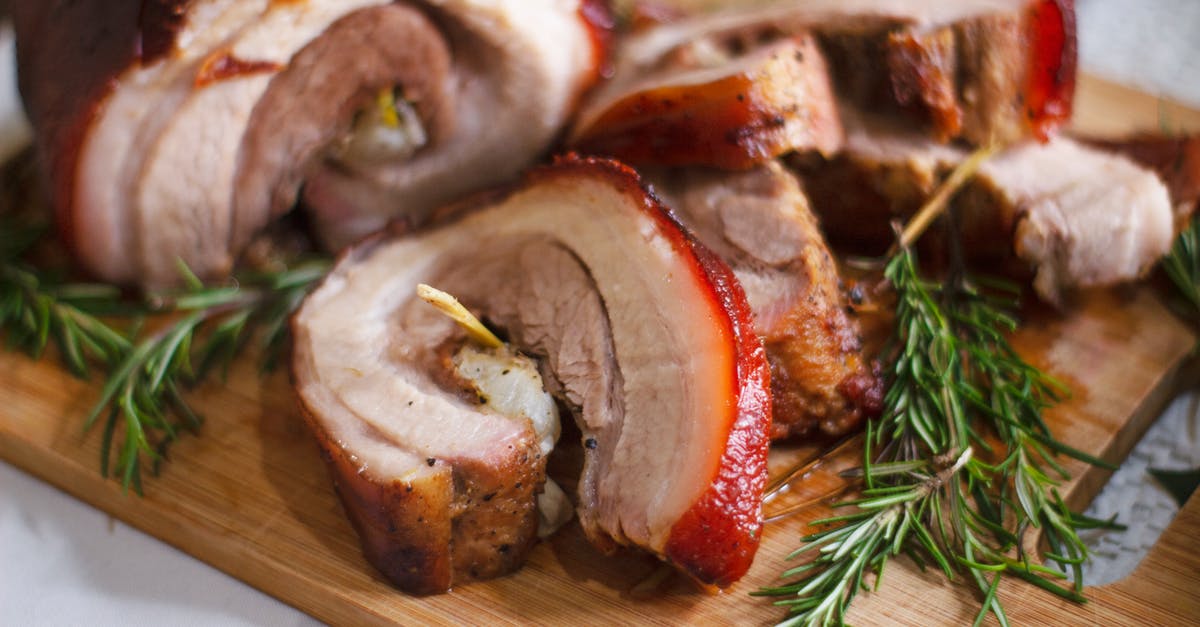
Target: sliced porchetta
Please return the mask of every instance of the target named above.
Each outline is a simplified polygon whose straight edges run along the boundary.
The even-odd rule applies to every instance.
[[[760,45],[738,34],[727,40],[701,39],[690,46],[674,49],[651,67],[629,65],[589,97],[576,121],[570,142],[581,151],[616,157],[635,164],[676,165],[700,165],[741,169],[788,152],[816,150],[826,155],[835,151],[841,143],[841,129],[824,58],[811,35],[799,35]]]
[[[611,162],[571,159],[531,174],[525,185],[446,223],[413,232],[386,232],[350,249],[294,317],[294,380],[303,409],[369,560],[403,589],[421,593],[443,591],[455,582],[499,575],[520,565],[538,528],[535,498],[546,476],[533,422],[499,412],[463,390],[464,371],[447,373],[447,361],[463,361],[460,327],[416,297],[417,284],[426,283],[453,295],[509,341],[509,349],[538,360],[546,386],[573,414],[582,433],[583,475],[579,483],[577,512],[587,536],[602,549],[622,545],[644,548],[701,581],[727,586],[746,573],[758,545],[770,416],[769,371],[741,289],[727,267],[698,243],[643,189],[634,173]]]
[[[699,168],[679,168],[647,174],[655,188],[700,241],[728,263],[744,288],[755,319],[755,330],[763,339],[771,369],[773,404],[772,438],[782,438],[807,434],[843,435],[861,426],[862,419],[877,416],[882,407],[882,382],[865,356],[857,320],[849,312],[838,269],[796,177],[773,161],[743,172],[728,172]]]
[[[1065,293],[1076,288],[1098,287],[1134,280],[1142,276],[1168,251],[1173,235],[1172,204],[1165,186],[1154,173],[1126,158],[1064,138],[1056,138],[1044,144],[1029,142],[1010,147],[985,162],[955,199],[966,254],[979,259],[1006,261],[1034,275],[1034,288],[1044,300],[1061,304]],[[879,253],[892,242],[891,220],[909,216],[928,200],[942,180],[969,155],[966,150],[936,143],[889,120],[842,111],[848,135],[844,151],[832,160],[805,159],[796,161],[811,200],[831,240]]]
[[[1074,0],[768,0],[760,2],[733,4],[727,9],[674,19],[640,30],[622,44],[615,63],[618,73],[651,66],[678,49],[694,48],[699,41],[727,39],[731,33],[753,34],[759,42],[811,32],[817,35],[829,60],[838,93],[866,110],[914,117],[938,140],[958,139],[981,144],[993,141],[1013,141],[1030,135],[1045,139],[1071,116],[1076,60]]]
[[[558,132],[575,100],[595,76],[601,52],[583,1],[537,0],[518,3],[496,0],[307,0],[301,3],[266,0],[85,0],[71,3],[20,3],[14,7],[21,89],[51,186],[63,233],[85,268],[107,281],[156,287],[178,281],[177,258],[203,277],[224,275],[256,231],[296,203],[303,181],[314,181],[309,203],[325,242],[336,247],[402,214],[416,219],[452,197],[507,179],[540,156]]]
[[[1168,135],[1142,133],[1130,137],[1120,138],[1082,138],[1084,142],[1112,152],[1125,155],[1157,173],[1167,186],[1174,204],[1177,230],[1181,229],[1200,207],[1200,134]]]

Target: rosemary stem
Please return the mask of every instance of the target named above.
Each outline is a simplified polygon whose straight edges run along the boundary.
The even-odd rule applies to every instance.
[[[947,179],[909,222],[902,231],[898,241],[898,246],[903,249],[911,247],[937,218],[943,214],[955,194],[977,173],[979,168],[1000,149],[997,144],[988,144],[978,149],[955,168]]]

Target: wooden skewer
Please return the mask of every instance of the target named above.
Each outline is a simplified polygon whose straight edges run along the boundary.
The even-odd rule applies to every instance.
[[[845,438],[830,449],[818,453],[799,463],[783,475],[771,481],[768,485],[764,494],[763,503],[768,503],[778,496],[787,486],[797,478],[807,473],[817,467],[828,458],[838,455],[852,444],[861,441],[862,433]]]
[[[849,491],[858,482],[848,482],[821,495],[789,506],[777,512],[770,514],[764,514],[764,523],[772,523],[781,520],[811,507],[825,503]]]
[[[487,348],[500,348],[505,344],[452,295],[425,284],[418,284],[417,289],[417,295],[424,300],[455,321],[468,335],[472,340]]]
[[[906,225],[899,238],[899,245],[904,248],[910,247],[925,231],[934,220],[943,213],[952,198],[966,182],[970,180],[984,163],[999,150],[999,145],[989,144],[978,149],[957,167],[937,190],[934,195]]]

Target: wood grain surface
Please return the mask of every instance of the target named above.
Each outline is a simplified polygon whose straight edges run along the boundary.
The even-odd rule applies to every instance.
[[[200,437],[187,437],[174,448],[161,476],[148,481],[143,499],[98,476],[99,432],[82,434],[80,425],[99,388],[73,379],[51,360],[35,362],[11,353],[0,353],[0,458],[322,620],[338,624],[766,624],[783,618],[782,611],[747,593],[761,586],[774,584],[810,520],[828,514],[819,507],[768,527],[752,572],[734,588],[714,595],[674,575],[647,592],[641,584],[660,570],[655,560],[632,553],[609,557],[598,555],[574,524],[535,549],[526,568],[500,580],[465,585],[445,595],[415,599],[393,590],[367,565],[297,411],[284,375],[261,379],[251,363],[237,364],[226,382],[204,386],[191,395],[207,419]],[[1070,385],[1072,396],[1047,415],[1054,432],[1068,444],[1115,462],[1123,459],[1175,391],[1198,338],[1169,313],[1150,286],[1091,293],[1065,316],[1049,311],[1031,312],[1015,340],[1021,353]],[[1092,602],[1080,607],[1014,581],[1000,591],[1015,624],[1187,624],[1200,618],[1200,558],[1193,540],[1200,531],[1200,498],[1191,501],[1135,575],[1115,585],[1087,590]],[[901,561],[890,566],[880,591],[859,596],[850,619],[856,624],[969,624],[977,610],[977,600],[963,589]],[[1107,472],[1072,462],[1073,481],[1062,488],[1074,506],[1086,505],[1107,479]],[[818,469],[783,500],[807,498],[836,486],[837,460]],[[1108,107],[1115,96],[1126,104],[1110,111],[1159,110],[1141,94],[1119,92],[1103,96]],[[813,447],[794,446],[772,453],[774,471],[814,452]]]

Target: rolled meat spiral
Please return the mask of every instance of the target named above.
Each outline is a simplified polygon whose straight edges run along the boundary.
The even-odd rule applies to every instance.
[[[336,248],[401,215],[417,217],[457,196],[508,179],[538,158],[553,140],[580,92],[595,78],[601,54],[589,17],[595,8],[585,0],[433,0],[386,2],[379,0],[125,0],[23,3],[14,6],[21,92],[34,127],[62,233],[86,270],[107,281],[156,287],[176,282],[178,258],[203,278],[226,274],[255,231],[293,206],[307,183],[306,201],[323,242]]]

